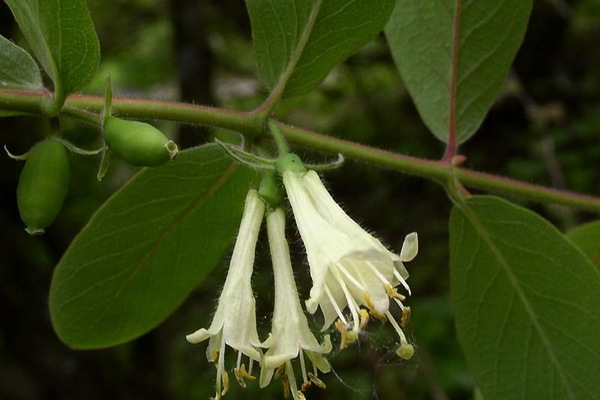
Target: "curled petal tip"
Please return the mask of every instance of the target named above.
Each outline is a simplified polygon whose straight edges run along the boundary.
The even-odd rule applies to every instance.
[[[195,344],[199,343],[205,340],[211,336],[211,335],[206,329],[202,328],[190,334],[186,335],[186,338],[190,343]]]

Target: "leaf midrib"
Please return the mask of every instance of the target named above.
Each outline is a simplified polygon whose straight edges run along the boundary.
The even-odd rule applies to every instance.
[[[564,387],[567,391],[570,399],[575,399],[571,388],[568,384],[566,378],[563,373],[557,358],[547,337],[530,303],[521,287],[508,262],[499,248],[494,243],[489,233],[481,223],[473,211],[468,204],[464,203],[459,206],[476,229],[481,235],[482,240],[487,244],[492,252],[496,257],[502,269],[505,273],[522,304],[533,325],[538,333],[551,360],[555,371],[557,372]]]
[[[85,338],[103,318],[117,300],[128,285],[133,281],[140,270],[155,251],[161,244],[181,223],[186,217],[212,197],[213,194],[226,183],[229,178],[240,165],[232,162],[217,181],[194,203],[189,207],[171,224],[164,231],[144,254],[132,269],[129,275],[124,281],[120,287],[106,304],[103,309],[92,323],[85,330],[81,332],[81,342],[85,342]]]

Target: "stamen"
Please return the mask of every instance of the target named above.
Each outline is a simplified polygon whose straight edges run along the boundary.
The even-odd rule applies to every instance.
[[[402,285],[407,291],[409,295],[411,295],[411,291],[409,286],[408,285],[405,280],[396,269],[395,267],[394,269],[394,273],[395,277],[399,280]]]
[[[401,321],[400,323],[402,327],[405,327],[407,325],[411,315],[411,308],[409,307],[405,307],[402,311]]]
[[[310,381],[306,381],[302,383],[301,387],[301,391],[303,392],[307,390],[312,386],[312,382]]]
[[[224,361],[225,343],[222,339],[220,350],[216,350],[213,352],[213,356],[216,360],[215,366],[217,370],[217,374],[215,382],[216,389],[215,400],[220,399],[223,394],[227,392],[227,388],[224,383],[227,378],[224,378],[224,372],[226,375],[226,371],[224,369]],[[224,389],[221,388],[224,387]]]
[[[396,349],[395,353],[401,358],[405,360],[408,360],[412,358],[414,354],[414,346],[408,342],[403,332],[391,315],[388,310],[388,318],[398,333],[400,337],[400,346]]]
[[[341,336],[340,343],[340,350],[341,350],[347,347],[347,324],[340,320],[337,320],[335,324],[336,329],[340,332]]]
[[[339,263],[335,263],[335,265],[348,279],[350,281],[359,289],[362,291],[366,290],[363,285],[354,278],[346,269],[343,265]]]
[[[279,379],[284,374],[285,370],[285,364],[281,364],[277,369],[274,374],[274,379]]]
[[[236,365],[236,369],[240,369],[241,362],[241,358],[243,353],[240,351],[238,351],[238,355]]]
[[[252,375],[252,372],[254,360],[251,358],[249,358],[249,365],[248,374],[251,375]]]
[[[247,372],[244,364],[241,364],[241,367],[239,368],[234,369],[234,373],[237,381],[239,385],[243,388],[247,387],[246,383],[244,379],[245,378],[252,380],[255,380],[256,378]]]
[[[398,334],[401,340],[401,343],[408,343],[406,338],[401,328],[388,310],[385,314],[392,325]]]
[[[361,330],[365,328],[369,321],[369,314],[367,311],[367,310],[361,308],[360,311],[361,318],[360,327]]]
[[[390,284],[386,284],[385,287],[386,292],[388,296],[388,297],[400,300],[400,301],[404,301],[406,298],[406,297],[398,293],[396,289],[391,286]]]
[[[370,261],[367,261],[367,264],[370,268],[375,274],[382,282],[385,285],[390,285],[390,283],[377,269]]]
[[[405,307],[401,301],[395,298],[393,298],[400,308],[402,310],[404,310]]]
[[[355,301],[345,284],[345,283],[341,278],[337,269],[333,269],[334,274],[343,291],[346,298],[347,303],[353,318],[353,322],[354,324],[352,330],[358,332],[359,327],[360,323],[357,311],[360,309],[358,305]]]
[[[288,381],[289,387],[289,391],[294,395],[294,399],[298,398],[299,397],[303,399],[304,397],[298,389],[297,389],[295,377],[293,370],[293,368],[289,359],[287,362],[286,360],[286,366],[285,371]]]
[[[309,374],[310,381],[318,387],[322,389],[326,389],[326,387],[325,383],[321,380],[314,374],[309,372],[308,376]]]
[[[284,398],[288,398],[290,394],[290,390],[289,379],[285,374],[281,376],[281,380],[283,387],[284,394]]]
[[[386,318],[385,317],[384,315],[375,310],[375,306],[374,305],[370,299],[369,293],[365,291],[364,293],[363,291],[363,299],[365,303],[369,309],[369,313],[375,317],[382,320]]]
[[[341,311],[329,289],[327,285],[325,285],[325,291],[337,314],[339,318],[343,323],[347,325],[348,323]]]
[[[303,378],[303,382],[305,383],[308,381],[305,363],[304,354],[303,350],[300,350],[299,352],[302,376]]]
[[[224,370],[221,376],[223,385],[223,389],[221,392],[221,396],[223,396],[228,392],[229,388],[229,377],[228,372]]]

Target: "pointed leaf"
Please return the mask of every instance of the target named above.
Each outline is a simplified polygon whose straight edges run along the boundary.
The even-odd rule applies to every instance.
[[[55,84],[55,90],[62,90],[65,96],[80,88],[91,79],[98,65],[100,53],[98,39],[85,0],[6,0],[13,14],[31,47],[34,54]]]
[[[43,87],[42,80],[38,66],[28,53],[23,49],[0,35],[0,88],[33,89],[37,89]]]
[[[451,293],[456,316],[457,332],[478,387],[486,400],[573,400],[596,399],[600,389],[597,367],[600,360],[600,273],[578,249],[547,221],[528,210],[491,196],[470,197],[464,204],[453,209],[450,222],[451,266]]]
[[[581,249],[584,253],[595,265],[600,266],[600,221],[595,221],[580,226],[567,233],[567,238],[571,240],[575,245]]]
[[[102,206],[72,243],[55,270],[50,291],[50,308],[53,325],[59,337],[68,345],[75,348],[96,348],[114,345],[130,340],[150,330],[171,314],[216,265],[234,237],[241,215],[245,195],[254,176],[253,172],[234,163],[218,146],[208,145],[203,147],[181,152],[177,159],[161,167],[144,169]]]
[[[532,5],[532,0],[399,0],[385,30],[394,60],[424,122],[436,137],[447,143],[451,131],[455,134],[456,142],[463,142],[477,130],[502,87],[516,52],[522,41]]]
[[[289,96],[307,93],[316,87],[326,76],[330,70],[375,37],[383,28],[393,9],[394,0],[276,0],[245,0],[252,23],[254,45],[260,74],[271,90],[285,86],[285,95]]]

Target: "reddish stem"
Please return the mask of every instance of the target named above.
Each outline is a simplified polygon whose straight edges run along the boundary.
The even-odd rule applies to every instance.
[[[461,0],[456,0],[456,3],[453,26],[453,38],[452,49],[451,72],[450,91],[449,108],[448,139],[445,153],[442,162],[450,164],[456,153],[457,148],[456,133],[456,104],[458,80],[458,68],[459,54],[460,38]]]

